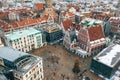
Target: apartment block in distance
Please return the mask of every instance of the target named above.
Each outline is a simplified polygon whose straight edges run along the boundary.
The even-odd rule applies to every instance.
[[[42,59],[43,58],[32,55],[29,54],[24,52],[18,51],[12,48],[8,47],[4,47],[0,48],[0,61],[4,64],[0,64],[7,67],[13,72],[13,77],[15,77],[11,80],[43,80],[44,76],[43,75],[43,68]]]

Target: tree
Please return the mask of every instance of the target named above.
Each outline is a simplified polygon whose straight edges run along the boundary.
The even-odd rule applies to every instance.
[[[74,73],[79,73],[80,72],[79,61],[80,60],[76,59],[75,62],[74,66],[72,70]]]

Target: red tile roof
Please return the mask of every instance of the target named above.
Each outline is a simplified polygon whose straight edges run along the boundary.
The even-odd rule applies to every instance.
[[[0,12],[0,19],[2,19],[6,17],[7,17],[8,13],[9,12]]]
[[[62,11],[62,16],[64,16],[68,15],[70,17],[74,17],[74,14],[71,12],[64,11],[63,13]]]
[[[90,41],[98,40],[99,39],[104,38],[104,34],[101,26],[94,26],[96,27],[91,27],[87,28],[89,36]]]
[[[0,12],[0,19],[2,19],[8,16],[9,13],[11,12],[24,13],[28,12],[29,10],[28,11],[25,7],[25,9],[21,9],[15,10],[16,9],[8,10],[4,11],[6,12]]]
[[[110,21],[111,23],[119,25],[120,23],[120,19],[110,19]]]
[[[17,29],[15,28],[19,28],[17,23],[15,22],[10,22],[12,23],[8,23],[13,27],[11,28]]]
[[[62,22],[64,29],[64,30],[68,30],[72,25],[72,20],[64,20],[66,21],[62,21]]]
[[[72,7],[76,9],[78,12],[79,10],[80,9],[78,5],[69,4],[66,6],[70,9]]]
[[[19,9],[15,10],[15,9],[5,11],[8,12],[13,12],[24,13],[30,11],[26,9],[28,8],[23,8],[25,9]]]
[[[112,26],[111,29],[112,32],[118,32],[119,28],[117,27]]]
[[[9,29],[10,31],[11,26],[8,24],[0,20],[0,27],[4,30],[2,31],[7,32]]]
[[[48,17],[46,16],[43,17],[35,19],[24,20],[16,23],[19,25],[17,26],[22,27],[27,26],[34,25],[40,22],[46,22]]]
[[[38,11],[42,10],[44,6],[43,3],[37,3],[39,4],[35,4],[34,6],[37,11]]]

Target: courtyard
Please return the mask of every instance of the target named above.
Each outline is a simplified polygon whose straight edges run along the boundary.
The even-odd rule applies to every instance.
[[[94,80],[102,80],[102,79],[92,73],[88,70],[90,62],[91,62],[91,58],[93,57],[85,58],[86,59],[81,58],[66,50],[63,46],[59,45],[49,45],[45,46],[30,52],[32,54],[39,56],[43,58],[43,64],[44,74],[45,80],[82,80],[82,76],[87,76],[93,79]],[[72,71],[76,59],[78,59],[80,63],[80,73],[78,74],[74,74]]]

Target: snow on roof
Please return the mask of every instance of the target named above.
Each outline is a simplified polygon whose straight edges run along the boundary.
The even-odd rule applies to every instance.
[[[29,55],[29,54],[12,49],[14,48],[7,47],[3,47],[1,48],[0,49],[0,57],[9,61],[13,62],[17,59],[23,56],[25,56]]]
[[[96,60],[108,66],[113,67],[120,61],[120,45],[116,44],[112,44],[114,45],[110,45],[110,46],[106,48],[95,57],[93,58]]]

